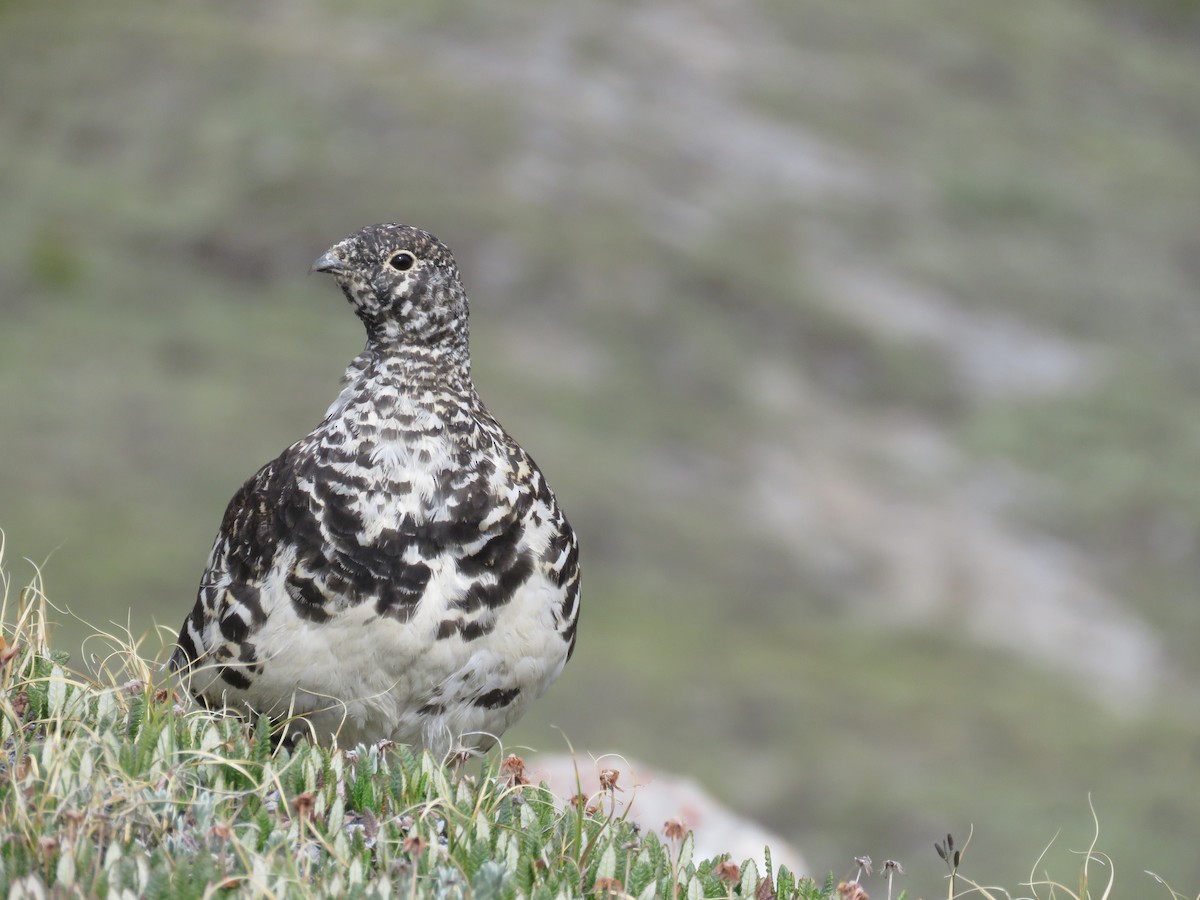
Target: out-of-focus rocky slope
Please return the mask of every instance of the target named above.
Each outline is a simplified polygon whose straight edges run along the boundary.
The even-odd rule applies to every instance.
[[[174,628],[187,609],[222,507],[243,477],[314,423],[361,337],[330,287],[301,278],[314,253],[366,222],[397,218],[431,228],[455,248],[473,300],[475,371],[488,404],[538,457],[584,538],[587,572],[580,650],[564,678],[511,737],[553,750],[555,724],[582,750],[627,752],[700,777],[722,798],[787,834],[820,872],[858,851],[900,857],[912,872],[932,838],[975,821],[980,875],[1010,881],[1062,824],[1072,847],[1087,845],[1092,790],[1119,869],[1172,869],[1200,822],[1194,807],[1200,568],[1200,305],[1200,119],[1195,31],[1121,13],[1120,4],[788,3],[522,4],[224,3],[184,6],[68,3],[0,7],[0,235],[0,518],[10,557],[44,561],[51,597],[90,621]],[[936,874],[907,883],[911,894],[939,889]],[[1195,864],[1177,863],[1173,881],[1200,880]]]

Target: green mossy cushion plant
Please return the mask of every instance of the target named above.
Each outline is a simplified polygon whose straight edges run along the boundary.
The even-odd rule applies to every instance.
[[[272,746],[269,728],[196,708],[175,693],[159,665],[142,657],[134,640],[99,634],[90,644],[110,644],[107,656],[92,655],[93,676],[80,675],[48,644],[45,598],[35,584],[2,605],[3,639],[0,663],[0,895],[11,897],[192,898],[213,897],[574,897],[578,896],[699,897],[729,896],[814,898],[828,896],[833,887],[797,879],[785,869],[760,873],[753,861],[692,860],[692,838],[680,826],[663,837],[637,828],[603,795],[557,805],[547,790],[527,783],[519,757],[492,757],[477,774],[446,767],[395,744],[328,749],[302,742],[293,749]]]

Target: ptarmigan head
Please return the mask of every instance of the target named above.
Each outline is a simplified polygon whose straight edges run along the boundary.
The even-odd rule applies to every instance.
[[[370,339],[383,343],[400,343],[430,347],[466,344],[468,303],[454,259],[448,247],[431,234],[415,227],[390,223],[369,226],[337,243],[314,262],[310,270],[332,274],[367,329]]]

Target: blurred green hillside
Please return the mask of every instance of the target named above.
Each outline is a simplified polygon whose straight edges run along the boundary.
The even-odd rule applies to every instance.
[[[244,478],[318,421],[362,335],[330,283],[303,277],[313,257],[364,223],[398,220],[430,228],[454,249],[471,295],[475,379],[491,409],[536,456],[584,540],[584,619],[573,665],[507,743],[559,750],[565,734],[580,751],[627,753],[699,777],[726,802],[784,832],[818,869],[849,873],[854,854],[901,860],[911,897],[944,891],[932,841],[973,826],[972,875],[1013,885],[1060,828],[1048,865],[1070,864],[1091,839],[1090,792],[1124,897],[1150,894],[1149,868],[1186,893],[1200,891],[1200,655],[1200,82],[1200,16],[1194,3],[1049,0],[995,4],[940,0],[620,4],[306,2],[175,4],[62,2],[0,5],[0,522],[16,581],[43,565],[48,596],[90,622],[117,621],[167,644],[187,610],[225,503]],[[64,614],[56,645],[78,644],[85,629]]]

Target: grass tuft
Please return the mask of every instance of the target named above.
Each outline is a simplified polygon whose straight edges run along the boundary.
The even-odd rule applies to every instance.
[[[248,897],[346,896],[356,898],[407,896],[499,898],[579,896],[688,897],[734,896],[733,871],[741,895],[817,900],[820,886],[785,872],[760,878],[752,861],[693,860],[691,835],[681,831],[665,842],[619,815],[611,798],[593,797],[559,805],[546,788],[527,783],[519,756],[483,762],[477,773],[441,766],[428,755],[388,743],[350,748],[272,747],[265,728],[195,707],[185,701],[130,634],[95,634],[87,644],[94,675],[79,674],[49,645],[46,598],[38,581],[11,597],[5,576],[0,627],[0,896],[51,896],[207,898],[229,892]]]

